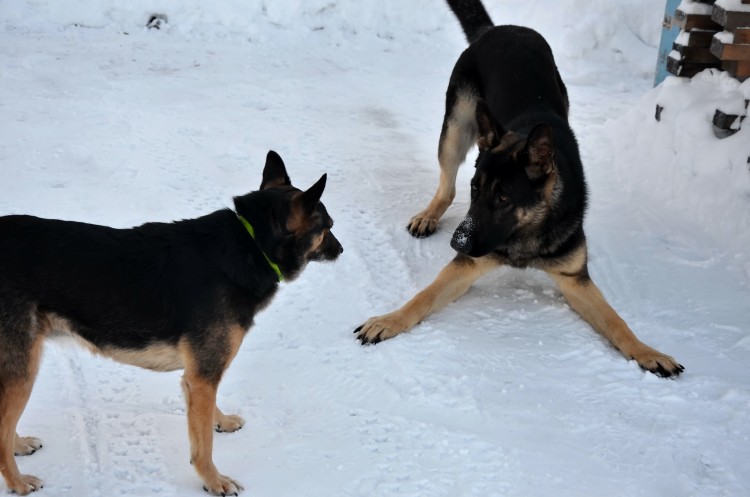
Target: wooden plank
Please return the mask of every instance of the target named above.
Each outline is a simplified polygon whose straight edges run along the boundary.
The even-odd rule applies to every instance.
[[[674,44],[672,49],[681,54],[683,62],[706,63],[718,63],[719,59],[712,53],[709,47],[693,47],[675,44]]]
[[[709,64],[685,62],[669,57],[667,60],[667,71],[671,74],[681,77],[691,77],[704,70],[710,68],[718,68],[720,64]]]
[[[720,129],[725,130],[731,130],[735,121],[741,117],[737,115],[727,114],[722,111],[718,109],[715,112],[713,119],[713,125]]]
[[[721,68],[735,78],[741,81],[743,81],[750,78],[750,62],[744,61],[722,61]]]
[[[713,36],[716,33],[713,31],[706,31],[694,30],[685,34],[689,35],[686,47],[710,47]]]
[[[741,81],[745,81],[746,79],[750,78],[750,62],[746,61],[737,61],[734,66],[732,71],[729,71],[731,75]]]
[[[713,55],[722,60],[750,61],[750,44],[726,44],[716,37],[712,41],[710,51]]]
[[[692,14],[687,14],[683,11],[678,9],[675,11],[674,22],[686,31],[691,31],[695,29],[719,31],[722,27],[712,19],[712,15]]]
[[[750,12],[738,11],[729,11],[718,5],[714,5],[711,16],[712,20],[724,27],[725,30],[733,30],[739,27],[746,27],[750,26]]]
[[[750,27],[743,27],[741,28],[737,28],[734,33],[734,39],[733,43],[738,44],[750,44]],[[750,3],[750,0],[747,1]]]

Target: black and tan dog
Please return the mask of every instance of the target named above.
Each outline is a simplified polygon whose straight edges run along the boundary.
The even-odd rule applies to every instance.
[[[453,235],[451,245],[458,253],[433,282],[398,310],[369,320],[355,331],[362,343],[376,343],[410,329],[428,315],[463,295],[476,279],[491,269],[504,265],[520,268],[532,267],[544,270],[552,277],[571,306],[576,311],[629,359],[635,359],[642,368],[662,376],[678,375],[684,368],[673,359],[642,343],[606,301],[587,272],[587,248],[583,225],[587,194],[583,170],[576,140],[568,122],[568,97],[549,46],[541,35],[528,28],[510,25],[494,27],[480,0],[448,0],[449,4],[461,23],[470,44],[458,59],[451,76],[446,95],[446,108],[438,150],[440,169],[439,187],[428,207],[412,218],[407,228],[416,237],[430,236],[454,197],[457,170],[474,142],[480,149],[471,186],[471,202],[468,213]]]
[[[103,226],[17,215],[0,217],[0,469],[9,490],[23,496],[43,486],[38,478],[20,473],[13,456],[31,454],[42,445],[38,439],[18,436],[15,428],[29,397],[38,370],[44,339],[62,335],[70,336],[95,353],[126,363],[157,371],[184,370],[182,384],[186,400],[191,459],[207,491],[215,495],[236,495],[242,488],[239,483],[219,473],[212,460],[213,431],[237,431],[245,421],[238,416],[223,414],[216,405],[217,386],[253,322],[254,315],[270,302],[281,280],[293,281],[310,261],[336,260],[343,248],[331,232],[333,223],[320,199],[325,186],[326,175],[304,193],[292,186],[281,158],[274,152],[268,153],[260,190],[234,198],[235,211],[226,208],[199,218],[170,223],[150,223],[130,229],[116,229]]]

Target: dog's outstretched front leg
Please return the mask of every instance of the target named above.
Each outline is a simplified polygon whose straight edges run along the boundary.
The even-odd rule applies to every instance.
[[[186,398],[189,435],[191,448],[191,461],[204,483],[204,489],[213,495],[221,496],[238,495],[243,488],[239,483],[232,479],[219,473],[212,460],[214,418],[216,411],[216,395],[218,382],[207,379],[192,368],[186,367],[182,382],[183,389]]]
[[[550,273],[571,307],[578,313],[596,330],[608,339],[626,358],[636,360],[641,368],[663,377],[677,376],[685,369],[673,358],[650,347],[639,340],[625,322],[607,302],[598,288],[590,278],[584,265],[582,271],[574,275],[554,273]]]
[[[373,344],[395,336],[413,327],[429,314],[439,310],[465,293],[480,276],[502,264],[492,256],[486,256],[479,258],[473,258],[459,254],[449,264],[444,267],[434,281],[410,300],[401,308],[391,313],[369,319],[353,332],[358,334],[357,338],[364,344]]]

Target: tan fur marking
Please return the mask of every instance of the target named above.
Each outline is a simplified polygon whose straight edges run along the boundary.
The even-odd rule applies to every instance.
[[[302,205],[302,191],[295,194],[290,202],[290,213],[286,225],[288,231],[295,233],[307,232],[310,228],[310,222]]]
[[[593,281],[589,278],[585,263],[586,250],[584,245],[583,250],[577,251],[574,257],[566,264],[556,270],[547,270],[556,283],[571,307],[598,332],[606,338],[628,359],[635,359],[642,368],[654,372],[662,370],[672,374],[677,374],[683,369],[673,358],[650,347],[640,341],[625,322],[609,304]]]
[[[21,456],[30,455],[34,453],[42,447],[42,443],[40,439],[33,437],[21,437],[16,433],[15,437],[14,448],[14,454],[17,456]]]
[[[464,161],[469,150],[476,142],[478,131],[476,121],[476,96],[468,92],[464,92],[459,94],[451,113],[446,122],[446,129],[439,144],[438,157],[440,168],[439,184],[437,190],[428,206],[410,219],[407,229],[415,236],[428,236],[434,232],[439,220],[454,200],[456,191],[455,186],[458,168]]]
[[[184,367],[178,347],[170,344],[155,344],[139,349],[122,349],[113,347],[109,347],[102,349],[97,349],[97,353],[110,358],[118,362],[135,366],[155,371],[175,371]]]
[[[229,414],[225,414],[216,406],[214,414],[214,427],[217,432],[234,432],[240,429],[245,424],[245,420],[241,416]]]
[[[31,346],[28,363],[25,376],[11,379],[0,378],[3,382],[0,391],[0,470],[9,491],[14,492],[19,495],[26,495],[33,491],[40,489],[43,485],[42,481],[34,476],[21,474],[16,463],[14,455],[16,444],[16,427],[21,415],[27,404],[40,364],[44,335],[41,328]]]
[[[164,343],[153,344],[143,348],[135,349],[126,349],[115,347],[109,347],[99,348],[76,333],[69,321],[53,313],[48,313],[43,318],[42,322],[45,335],[58,338],[62,337],[73,340],[77,344],[94,354],[110,358],[118,362],[160,372],[178,370],[184,367],[178,346]]]
[[[485,256],[477,259],[459,256],[444,267],[433,282],[415,296],[399,309],[386,315],[370,318],[363,326],[358,336],[366,341],[387,339],[410,329],[431,313],[438,311],[464,294],[479,277],[502,264],[494,256]]]
[[[322,232],[313,239],[310,247],[305,254],[306,256],[318,250],[322,244],[328,231],[329,230],[325,230]]]
[[[566,276],[577,276],[582,274],[587,268],[587,262],[588,258],[587,253],[587,246],[584,242],[582,245],[565,258],[556,264],[544,269],[550,272],[554,272]]]
[[[521,208],[515,209],[514,213],[518,224],[518,228],[522,229],[539,224],[545,219],[549,208],[545,203],[544,205],[536,205],[530,208]]]
[[[511,154],[514,160],[518,152],[522,150],[524,143],[521,136],[515,132],[509,131],[504,134],[501,139],[499,144],[494,148],[492,149],[492,153],[496,153],[506,151],[510,151]]]
[[[557,184],[558,176],[556,166],[549,174],[543,190],[543,197],[546,204],[551,208],[556,202],[555,194],[557,189]]]
[[[216,396],[218,384],[205,379],[198,373],[199,369],[195,354],[190,345],[182,342],[179,348],[185,365],[185,373],[182,379],[182,383],[187,405],[188,429],[191,448],[191,461],[202,480],[206,489],[213,495],[221,495],[238,493],[243,488],[240,484],[232,479],[219,473],[212,460],[214,419],[217,411],[216,402]],[[239,327],[232,327],[230,331],[230,355],[227,365],[236,354],[245,332]]]

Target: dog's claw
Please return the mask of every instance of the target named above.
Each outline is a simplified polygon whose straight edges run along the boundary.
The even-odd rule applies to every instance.
[[[658,376],[662,378],[675,378],[681,374],[686,369],[680,364],[676,364],[672,369],[668,368],[661,364],[657,363],[656,367],[642,367],[642,369]]]

